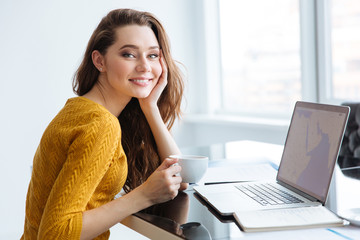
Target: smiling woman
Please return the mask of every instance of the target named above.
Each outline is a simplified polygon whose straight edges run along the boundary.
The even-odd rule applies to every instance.
[[[180,71],[171,56],[167,36],[161,24],[152,14],[128,9],[120,9],[112,11],[104,17],[90,38],[83,60],[75,76],[73,89],[79,96],[68,100],[63,108],[47,127],[34,157],[32,175],[26,200],[26,210],[24,231],[22,239],[108,239],[110,227],[119,222],[124,218],[149,206],[172,199],[187,186],[177,174],[182,168],[174,165],[178,160],[167,158],[171,154],[181,154],[169,131],[179,113],[183,89],[183,83]],[[127,194],[114,200],[115,195],[123,188]]]

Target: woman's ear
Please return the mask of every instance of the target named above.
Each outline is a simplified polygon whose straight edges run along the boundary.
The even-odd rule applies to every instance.
[[[92,61],[94,65],[100,72],[104,72],[105,70],[104,58],[101,53],[97,50],[94,50],[92,53]]]

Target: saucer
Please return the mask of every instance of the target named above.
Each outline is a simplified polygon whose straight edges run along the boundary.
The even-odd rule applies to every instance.
[[[360,226],[360,208],[351,208],[353,209],[348,209],[341,211],[338,212],[338,215],[342,218],[343,218],[348,221],[352,224],[358,226]]]

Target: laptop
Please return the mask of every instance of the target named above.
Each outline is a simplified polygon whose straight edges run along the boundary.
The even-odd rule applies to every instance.
[[[226,216],[237,212],[269,209],[290,208],[324,205],[326,201],[333,173],[350,111],[349,107],[298,101],[295,105],[287,135],[276,179],[268,181],[260,181],[194,186],[193,188],[197,194],[213,207],[220,214]]]

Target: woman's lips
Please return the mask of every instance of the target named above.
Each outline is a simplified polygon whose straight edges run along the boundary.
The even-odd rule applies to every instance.
[[[130,79],[130,81],[139,86],[148,86],[150,84],[151,80],[152,79]]]

